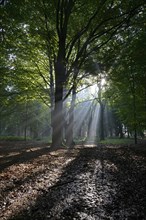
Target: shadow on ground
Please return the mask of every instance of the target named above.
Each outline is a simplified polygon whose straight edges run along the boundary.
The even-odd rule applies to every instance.
[[[146,203],[145,190],[146,181],[145,180],[144,154],[142,153],[137,155],[136,151],[131,148],[108,148],[104,146],[80,148],[77,155],[64,169],[58,181],[51,187],[46,187],[38,197],[34,205],[26,208],[15,216],[10,218],[12,220],[29,220],[33,219],[38,220],[60,220],[79,219],[96,220],[101,219],[124,220],[137,219],[142,220],[146,219],[145,216],[144,204]],[[71,152],[65,154],[68,156],[72,154],[72,150]],[[33,157],[37,156],[38,151]]]
[[[47,144],[43,144],[32,142],[34,143],[29,142],[25,143],[19,142],[3,142],[1,143],[0,144],[0,172],[1,172],[6,168],[10,167],[12,165],[28,162],[29,161],[45,154],[49,152],[49,149],[45,147],[49,145]]]

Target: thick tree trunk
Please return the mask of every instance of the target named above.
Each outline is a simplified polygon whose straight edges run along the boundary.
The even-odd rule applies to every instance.
[[[63,88],[67,79],[66,68],[66,61],[67,63],[66,54],[66,40],[67,36],[69,19],[72,12],[72,9],[74,5],[74,1],[58,1],[56,9],[56,28],[58,36],[58,52],[56,57],[55,68],[55,101],[53,115],[52,128],[53,126],[52,137],[52,148],[58,148],[62,145],[63,139],[64,116],[63,113]]]
[[[52,148],[57,148],[61,147],[61,146],[63,139],[63,99],[62,101],[63,95],[63,86],[59,86],[59,88],[56,88],[55,95],[55,104],[54,109],[52,115],[53,119],[52,117]]]
[[[54,149],[60,148],[62,144],[63,140],[63,127],[64,123],[63,110],[63,87],[65,80],[65,68],[62,61],[58,61],[55,66],[55,96],[54,109],[52,113],[52,146],[50,146]]]

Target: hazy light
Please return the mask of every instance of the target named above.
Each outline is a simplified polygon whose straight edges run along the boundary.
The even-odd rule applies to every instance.
[[[92,96],[98,95],[97,94],[99,89],[98,90],[97,84],[95,84],[90,87],[90,92]]]
[[[101,86],[104,86],[106,84],[106,80],[107,79],[103,78],[101,80]]]
[[[88,122],[88,134],[87,138],[86,143],[91,143],[93,144],[97,142],[97,130],[99,123],[99,112],[100,106],[96,103],[92,112],[91,111],[91,115]]]
[[[83,132],[83,128],[87,122],[88,116],[91,109],[92,103],[91,101],[87,101],[87,102],[82,103],[82,106],[80,106],[80,109],[76,109],[75,112],[75,126],[74,124],[75,130],[75,135],[78,135],[80,131],[81,130],[82,130],[81,133]]]

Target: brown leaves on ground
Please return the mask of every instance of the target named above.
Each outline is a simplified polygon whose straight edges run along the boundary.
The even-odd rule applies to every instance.
[[[77,146],[73,150],[65,149],[61,149],[51,152],[46,144],[34,143],[4,142],[0,144],[0,220],[41,220],[84,219],[90,220],[107,219],[116,220],[137,219],[141,220],[145,219],[145,210],[146,198],[145,187],[146,183],[145,174],[145,159],[146,147],[142,144],[138,146],[109,146],[101,145],[96,147],[88,146],[83,147]]]

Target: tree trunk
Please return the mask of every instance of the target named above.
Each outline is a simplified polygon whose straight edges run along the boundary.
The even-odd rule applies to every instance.
[[[134,139],[136,145],[137,143],[137,130],[135,126],[134,135]]]
[[[87,136],[88,137],[86,138],[90,140],[91,136],[91,131],[92,117],[92,113],[90,109],[90,114],[89,112],[90,116],[88,122]]]
[[[58,1],[56,9],[56,26],[58,37],[58,52],[56,58],[55,56],[56,60],[54,67],[55,67],[55,100],[53,113],[52,128],[52,148],[58,148],[62,145],[63,141],[63,130],[64,125],[63,104],[63,88],[67,79],[66,68],[66,61],[67,63],[66,54],[66,41],[68,29],[68,24],[70,16],[72,12],[72,9],[74,5],[74,1]]]
[[[100,140],[104,140],[105,139],[104,134],[104,105],[101,101],[100,106]]]
[[[71,106],[69,110],[69,120],[67,126],[66,136],[66,140],[67,146],[72,147],[74,146],[74,139],[73,141],[74,137],[74,130],[73,132],[74,128],[74,110],[76,98],[76,88],[74,85],[72,93],[72,97]]]
[[[54,109],[52,113],[52,143],[51,147],[54,149],[60,148],[62,144],[63,140],[63,127],[64,123],[63,110],[63,87],[65,80],[65,66],[63,65],[63,61],[60,61],[58,60],[55,65],[55,96]]]
[[[50,121],[51,127],[51,132],[50,132],[52,135],[53,125],[53,121],[52,123],[53,117],[54,106],[55,100],[54,102],[55,98],[55,96],[54,98],[55,94],[54,84],[53,69],[52,62],[50,58],[49,57],[49,61],[50,73],[49,71],[50,79],[50,97],[51,109],[50,107],[51,111],[51,123]]]
[[[62,142],[63,138],[63,102],[61,97],[64,97],[62,96],[63,88],[62,86],[59,86],[59,88],[56,88],[55,95],[55,104],[54,109],[52,115],[53,119],[52,117],[52,148],[57,148],[61,147]],[[57,101],[58,98],[59,100],[58,96],[60,97],[60,101]]]
[[[25,118],[24,125],[25,123],[24,130],[24,139],[26,142],[27,138],[27,131],[28,123],[27,125],[28,121],[28,107],[27,98],[26,96],[25,109]]]
[[[133,66],[132,61],[131,59],[131,70],[130,68],[131,73],[131,77],[132,79],[131,84],[131,88],[133,99],[133,112],[134,126],[134,139],[136,145],[137,143],[137,119],[136,104],[136,93],[135,78],[135,73],[134,75],[133,70],[132,66],[133,68],[132,64]]]
[[[94,129],[93,125],[94,121],[94,118],[96,105],[94,104],[95,105],[91,105],[89,113],[88,112],[89,118],[88,122],[87,135],[87,139],[91,141],[91,137],[93,140],[95,130]]]
[[[119,136],[121,140],[124,136],[123,131],[123,127],[121,123],[119,125]]]

